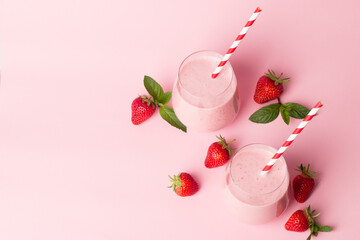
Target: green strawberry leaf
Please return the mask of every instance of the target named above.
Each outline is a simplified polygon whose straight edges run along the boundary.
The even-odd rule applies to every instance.
[[[331,227],[327,226],[319,226],[319,227],[318,231],[323,232],[329,232],[333,230]]]
[[[280,111],[282,118],[287,125],[289,125],[290,117],[289,118],[289,113],[287,109],[285,107],[281,106],[280,109]]]
[[[286,103],[282,105],[286,108],[290,116],[297,119],[302,119],[306,117],[306,116],[310,111],[309,109],[299,104],[295,103]]]
[[[160,105],[159,110],[160,114],[163,119],[173,126],[179,129],[180,129],[185,132],[187,131],[186,126],[182,123],[181,122],[177,117],[173,109],[174,108],[172,108],[168,106],[163,106],[165,105],[161,106]]]
[[[144,85],[149,94],[152,96],[155,101],[155,102],[159,102],[159,99],[163,96],[164,92],[163,89],[155,80],[148,76],[144,76]]]
[[[164,93],[158,100],[158,102],[164,105],[166,105],[170,100],[172,96],[172,92],[171,91]]]
[[[279,114],[279,112],[280,104],[278,103],[274,104],[272,104],[261,108],[254,113],[250,116],[249,120],[256,123],[267,123],[271,122],[277,118]]]

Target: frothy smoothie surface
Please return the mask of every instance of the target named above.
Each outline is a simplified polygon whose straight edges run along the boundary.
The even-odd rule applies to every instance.
[[[255,195],[266,194],[275,190],[281,185],[287,173],[286,164],[279,159],[272,168],[267,174],[261,175],[260,172],[262,169],[273,156],[274,154],[273,152],[262,149],[251,148],[245,150],[238,153],[233,160],[231,167],[231,176],[234,182],[240,190],[250,194]]]
[[[226,64],[217,78],[213,79],[211,75],[218,65],[221,59],[215,56],[198,56],[189,61],[185,63],[180,71],[180,82],[183,88],[191,94],[195,96],[200,97],[215,96],[224,92],[229,86],[231,82],[232,78],[232,71],[229,65]]]

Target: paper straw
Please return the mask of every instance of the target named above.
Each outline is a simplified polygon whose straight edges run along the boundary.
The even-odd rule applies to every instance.
[[[279,158],[280,158],[285,151],[291,144],[294,140],[302,131],[309,122],[323,105],[320,101],[319,101],[298,126],[284,143],[281,147],[267,164],[262,170],[261,173],[263,174],[268,172]]]
[[[253,24],[258,16],[262,10],[260,8],[258,6],[250,18],[237,37],[230,47],[229,49],[218,66],[212,74],[212,78],[216,78],[219,74],[223,67],[227,62],[241,41],[245,36],[249,29]]]

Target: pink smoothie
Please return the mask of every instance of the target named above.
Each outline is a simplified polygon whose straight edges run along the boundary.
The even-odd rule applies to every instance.
[[[213,79],[211,75],[221,60],[222,56],[214,52],[206,51],[193,53],[183,62],[179,70],[178,80],[175,82],[172,98],[173,105],[175,112],[178,117],[188,128],[203,131],[214,131],[222,128],[234,120],[239,110],[239,97],[237,89],[237,81],[229,61],[225,66],[217,78]]]
[[[288,193],[289,185],[289,176],[285,160],[282,156],[267,174],[263,175],[260,174],[261,170],[277,151],[273,148],[262,144],[251,144],[241,149],[232,159],[226,177],[226,185],[224,194],[226,206],[233,215],[242,222],[253,224],[259,224],[267,222],[280,215],[286,209],[289,199]]]

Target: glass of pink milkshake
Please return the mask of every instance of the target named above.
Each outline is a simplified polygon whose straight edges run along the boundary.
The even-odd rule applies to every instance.
[[[286,163],[284,158],[280,157],[272,168],[268,173],[261,175],[260,173],[262,169],[273,156],[277,150],[264,144],[251,144],[242,148],[233,158],[228,165],[224,195],[225,204],[227,208],[233,216],[244,223],[255,224],[261,224],[269,221],[280,215],[287,207],[289,200],[289,175]]]
[[[206,51],[201,51],[192,54],[184,60],[179,69],[178,78],[174,86],[172,98],[173,107],[176,114],[180,121],[185,124],[188,128],[200,131],[214,131],[222,128],[234,120],[238,112],[240,103],[239,96],[237,89],[237,81],[233,70],[229,62],[227,62],[219,75],[214,80],[211,76],[214,71],[221,60],[222,56],[216,52]]]

